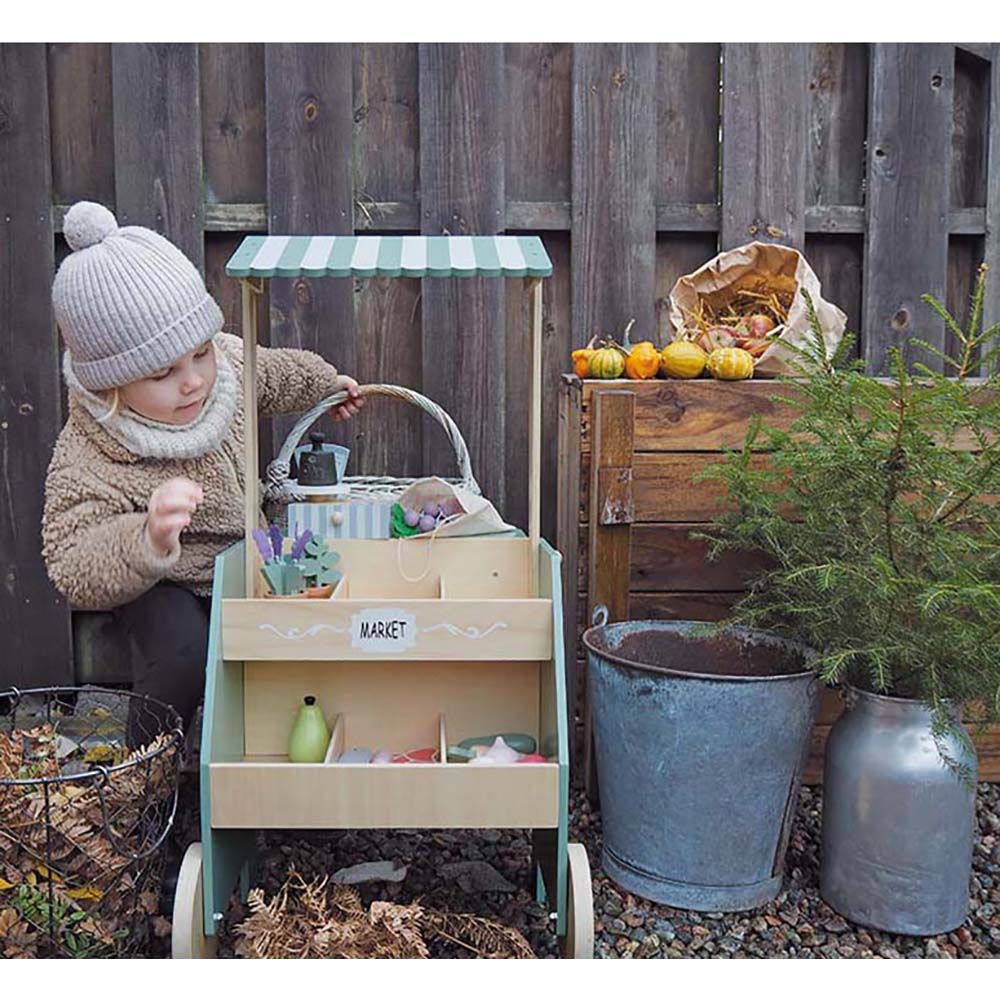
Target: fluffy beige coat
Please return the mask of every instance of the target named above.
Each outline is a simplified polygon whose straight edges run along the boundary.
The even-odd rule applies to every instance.
[[[69,417],[56,443],[46,479],[42,532],[43,554],[51,581],[77,608],[106,609],[130,602],[161,580],[170,580],[202,595],[211,594],[214,556],[244,536],[244,416],[241,390],[231,429],[218,448],[193,459],[154,459],[138,456],[113,439],[78,401],[71,399]],[[336,369],[316,354],[305,350],[257,348],[258,411],[261,416],[304,411],[335,391]],[[153,491],[163,482],[179,475],[201,484],[205,496],[174,550],[162,558],[151,550],[145,536],[146,505]],[[242,340],[221,332],[216,338],[242,384]]]

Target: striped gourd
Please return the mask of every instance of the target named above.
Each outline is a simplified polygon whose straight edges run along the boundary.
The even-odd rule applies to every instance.
[[[706,367],[709,372],[714,378],[722,380],[742,380],[752,378],[754,369],[754,359],[750,353],[740,348],[718,348],[709,355]]]

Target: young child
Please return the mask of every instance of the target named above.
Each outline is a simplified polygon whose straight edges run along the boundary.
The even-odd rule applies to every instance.
[[[167,239],[142,226],[119,227],[112,213],[98,203],[78,202],[65,216],[64,235],[72,251],[60,266],[52,288],[54,312],[67,347],[62,367],[69,391],[69,417],[57,441],[47,475],[42,532],[44,560],[53,583],[77,608],[113,610],[116,625],[130,638],[133,652],[133,689],[173,705],[189,726],[203,692],[214,557],[244,535],[244,414],[242,406],[242,341],[221,331],[224,318],[194,265]],[[336,391],[348,389],[349,399],[331,412],[335,420],[351,418],[363,403],[354,381],[308,350],[258,348],[258,408],[261,416],[305,410]]]

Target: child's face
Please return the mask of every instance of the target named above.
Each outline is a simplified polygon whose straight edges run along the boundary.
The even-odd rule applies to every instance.
[[[148,377],[120,388],[121,403],[146,418],[160,422],[182,425],[192,421],[199,413],[215,382],[217,369],[214,348],[211,340],[179,358],[170,366]]]

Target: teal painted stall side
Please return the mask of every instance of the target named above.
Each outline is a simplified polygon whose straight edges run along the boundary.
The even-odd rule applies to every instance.
[[[246,869],[254,851],[253,831],[213,829],[211,822],[209,762],[240,760],[244,752],[243,663],[223,660],[221,629],[222,598],[244,596],[244,542],[239,542],[217,556],[215,563],[206,675],[205,698],[200,761],[200,799],[203,858],[203,896],[206,936],[216,936],[218,921],[215,915],[224,912],[238,878],[245,897],[247,889]]]

